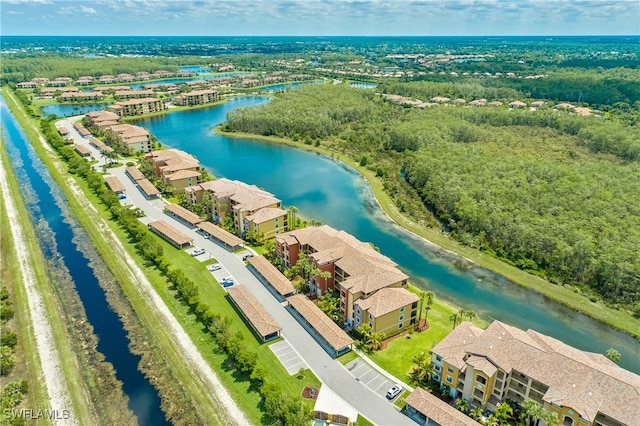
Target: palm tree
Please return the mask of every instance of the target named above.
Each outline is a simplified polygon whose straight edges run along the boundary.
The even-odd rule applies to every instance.
[[[470,416],[475,420],[479,422],[481,420],[483,411],[481,407],[476,407],[470,412]]]
[[[505,425],[509,424],[509,420],[513,414],[513,409],[507,402],[503,402],[498,404],[494,413],[490,417],[488,423],[490,424]]]
[[[454,330],[458,323],[461,318],[461,316],[459,312],[457,312],[450,315],[449,320],[452,321]]]
[[[610,348],[605,352],[605,356],[612,361],[616,363],[620,360],[621,356],[620,352],[613,348]]]
[[[520,419],[523,424],[527,425],[536,424],[537,421],[541,419],[545,412],[544,408],[533,400],[526,400],[521,403],[522,411]],[[526,423],[524,421],[526,417]]]
[[[289,216],[289,230],[295,229],[296,227],[296,214],[299,210],[294,206],[293,205],[288,208]]]
[[[471,310],[465,310],[464,313],[464,315],[468,317],[470,322],[474,319],[477,318],[477,315],[475,311]]]
[[[432,291],[428,291],[426,292],[422,292],[421,296],[423,301],[426,297],[427,305],[425,309],[425,320],[428,320],[428,313],[431,308],[431,306],[435,297],[434,293]]]
[[[459,398],[455,400],[455,402],[456,408],[460,411],[466,414],[469,410],[469,405],[467,400],[465,399]]]

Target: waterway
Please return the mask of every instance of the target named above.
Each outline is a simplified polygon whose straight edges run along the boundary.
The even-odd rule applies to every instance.
[[[42,106],[41,108],[45,116],[54,114],[58,117],[67,117],[76,115],[85,114],[89,112],[103,110],[107,108],[112,103],[102,103],[88,104],[85,103],[81,104],[53,104]]]
[[[56,259],[60,265],[66,269],[75,286],[84,307],[87,318],[99,340],[97,350],[105,355],[105,360],[113,365],[117,379],[123,383],[123,391],[129,398],[129,407],[137,417],[140,425],[169,425],[160,408],[160,399],[156,390],[137,368],[141,356],[132,354],[128,348],[129,342],[123,325],[118,316],[110,307],[93,269],[100,260],[96,251],[87,244],[79,244],[80,241],[88,241],[88,237],[69,210],[65,197],[35,152],[2,98],[0,99],[1,120],[4,138],[12,167],[17,176],[23,194],[27,194],[25,201],[31,214],[31,222],[37,225],[39,241],[42,250],[47,259]],[[54,238],[45,238],[43,233]]]
[[[437,297],[451,302],[466,309],[472,309],[485,319],[497,319],[523,329],[531,328],[584,350],[601,353],[612,347],[621,352],[621,366],[640,374],[640,343],[628,335],[615,330],[479,267],[462,270],[456,267],[447,253],[427,243],[387,219],[377,204],[365,179],[354,170],[331,158],[286,146],[268,143],[248,138],[230,138],[211,132],[215,126],[225,121],[227,113],[237,108],[255,106],[269,101],[263,97],[235,98],[222,105],[205,109],[179,112],[140,120],[137,124],[148,129],[163,145],[184,150],[196,156],[215,176],[241,180],[258,186],[275,194],[286,206],[295,205],[303,216],[318,220],[338,229],[343,229],[363,241],[368,241],[379,247],[382,253],[391,258],[420,286],[434,291]]]

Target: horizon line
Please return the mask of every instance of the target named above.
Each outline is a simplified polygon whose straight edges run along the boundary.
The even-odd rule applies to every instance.
[[[640,34],[516,34],[482,34],[454,35],[391,35],[387,34],[379,35],[248,35],[244,34],[224,35],[194,35],[172,34],[168,35],[164,34],[112,34],[108,35],[102,34],[57,34],[53,35],[43,34],[0,34],[0,37],[242,37],[253,38],[274,37],[285,38],[308,37],[322,38],[323,37],[350,37],[369,38],[392,37],[414,38],[427,37],[631,37],[640,38]]]

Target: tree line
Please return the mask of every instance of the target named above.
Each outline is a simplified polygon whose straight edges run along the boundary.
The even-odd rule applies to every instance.
[[[640,197],[640,139],[637,127],[614,119],[583,117],[552,109],[535,111],[500,108],[480,108],[441,106],[423,110],[398,106],[386,101],[369,90],[354,89],[340,85],[302,87],[275,97],[271,103],[254,108],[236,110],[228,115],[227,130],[284,137],[320,145],[349,156],[375,172],[399,209],[419,223],[441,229],[462,243],[482,250],[520,268],[559,284],[570,285],[597,300],[601,298],[614,307],[626,307],[640,316],[640,207],[637,201]],[[423,92],[423,98],[453,93]],[[422,89],[434,89],[440,86],[425,84]],[[416,83],[411,83],[408,90],[416,89]]]

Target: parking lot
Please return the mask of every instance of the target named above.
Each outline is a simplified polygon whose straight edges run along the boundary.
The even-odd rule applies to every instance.
[[[368,387],[376,393],[384,397],[391,386],[397,384],[379,373],[359,358],[346,364],[345,367],[355,378]]]
[[[283,365],[289,374],[292,375],[296,374],[301,368],[307,368],[307,366],[303,360],[297,354],[286,340],[282,340],[282,341],[272,344],[269,347]]]

